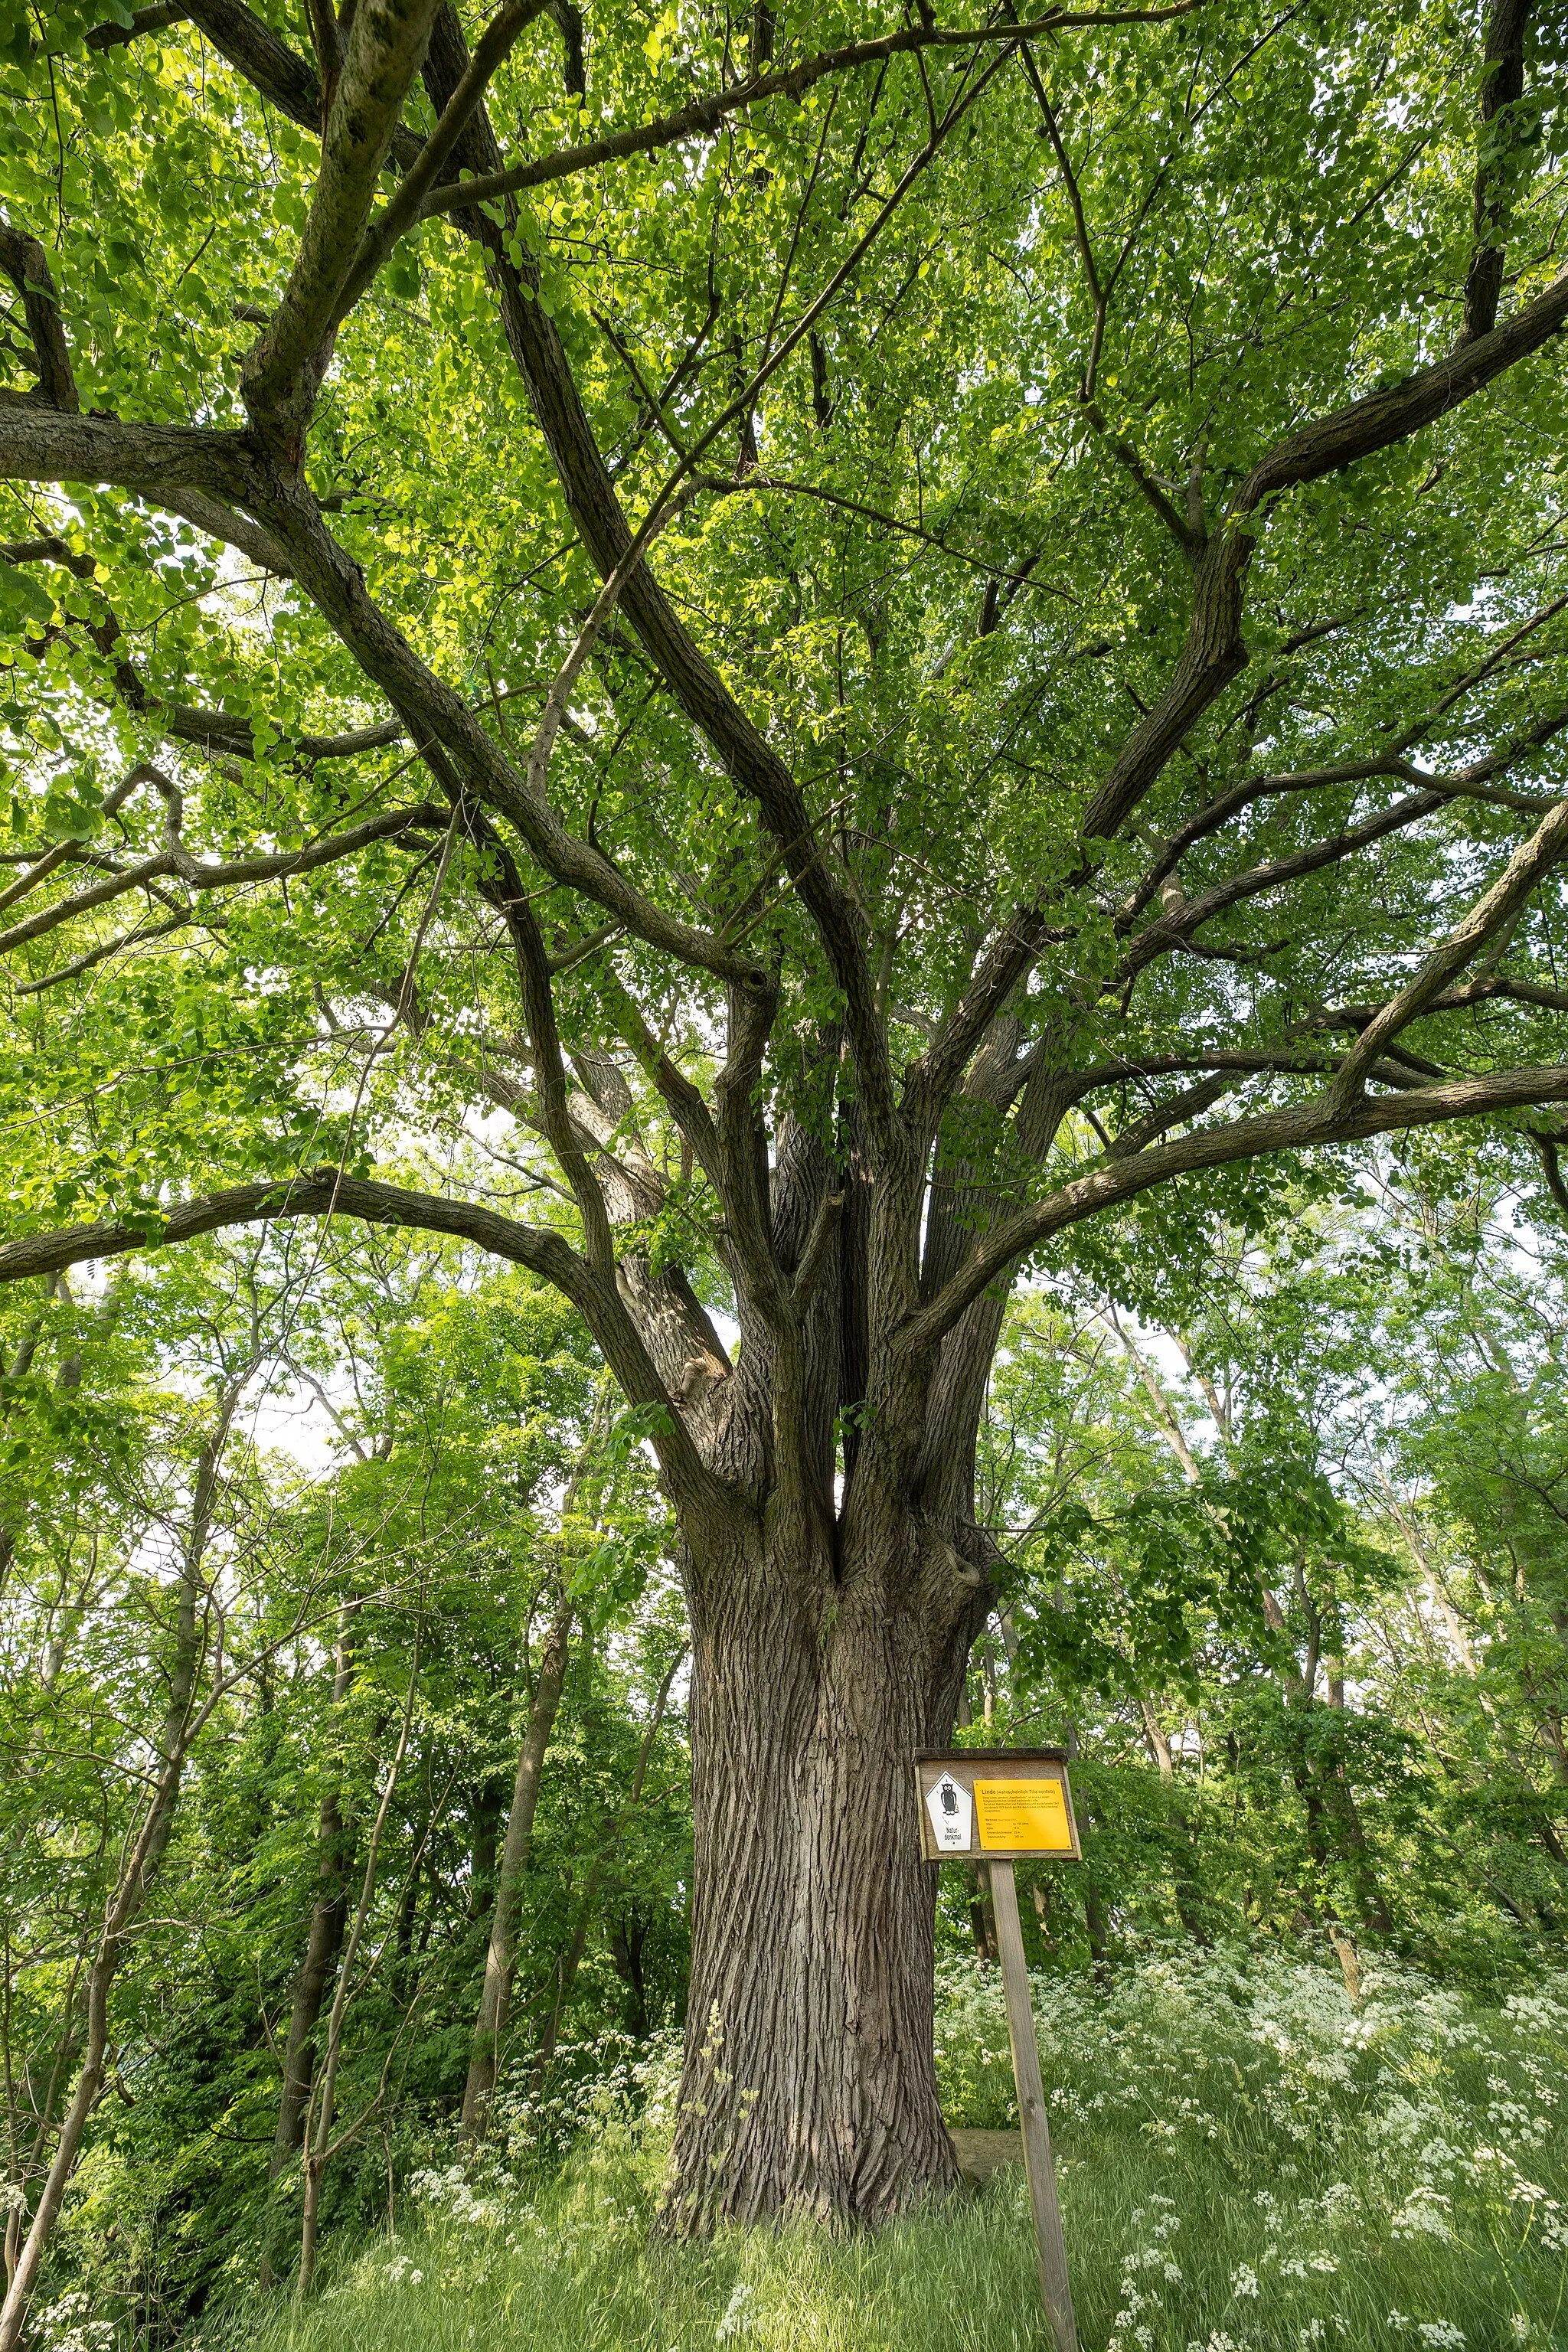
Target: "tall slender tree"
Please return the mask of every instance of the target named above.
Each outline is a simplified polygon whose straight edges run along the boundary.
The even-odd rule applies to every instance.
[[[157,1879],[173,1833],[190,1745],[211,1706],[202,1706],[197,1677],[213,1638],[216,1583],[206,1561],[219,1498],[224,1454],[238,1402],[260,1360],[253,1326],[251,1349],[244,1361],[233,1367],[220,1390],[195,1465],[187,1521],[180,1535],[162,1722],[148,1738],[147,1793],[132,1825],[123,1863],[107,1895],[95,1942],[82,1978],[82,2018],[79,2057],[70,2098],[56,2129],[47,2169],[11,2264],[0,2315],[0,2348],[11,2352],[23,2336],[30,2299],[110,2062],[110,1993],[136,1925]]]

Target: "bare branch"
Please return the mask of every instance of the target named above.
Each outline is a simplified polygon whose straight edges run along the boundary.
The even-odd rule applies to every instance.
[[[270,103],[300,125],[320,135],[322,121],[321,83],[314,68],[294,52],[241,0],[186,0],[185,13],[218,51]]]
[[[994,583],[1003,583],[1016,590],[1030,587],[1073,604],[1079,601],[1070,592],[1038,577],[1032,562],[1017,571],[993,563],[969,551],[952,545],[938,533],[832,489],[760,472],[749,472],[739,479],[706,475],[698,477],[698,487],[724,497],[763,491],[804,498],[856,515],[900,535],[916,540]]]
[[[292,577],[289,561],[276,541],[260,526],[220,500],[192,488],[165,490],[158,501],[163,508],[182,517],[214,540],[238,549],[264,570],[284,579]]]
[[[280,453],[291,465],[300,463],[300,437],[330,355],[337,309],[405,96],[420,68],[438,0],[362,0],[355,9],[322,142],[321,164],[295,264],[279,307],[243,362],[241,390],[250,414],[280,435]]]
[[[168,844],[162,851],[60,901],[0,933],[0,955],[5,955],[98,906],[163,877],[175,877],[198,891],[242,886],[309,872],[354,854],[375,841],[391,838],[408,829],[444,826],[448,812],[424,803],[372,818],[357,827],[300,850],[207,865],[190,857],[172,827]],[[173,790],[156,771],[144,766],[133,773],[137,780],[154,781],[165,793]]]
[[[626,575],[622,599],[632,625],[690,719],[700,729],[785,851],[791,877],[822,940],[846,1004],[868,1130],[885,1158],[903,1149],[893,1109],[890,1069],[853,898],[820,847],[796,781],[691,641],[645,563]],[[538,289],[510,258],[502,232],[489,216],[467,205],[458,217],[489,249],[508,333],[527,381],[576,525],[604,580],[616,576],[637,547],[579,396],[558,332],[535,297]],[[736,401],[689,455],[689,467],[726,419],[739,414],[759,386],[803,339],[910,186],[1007,54],[1005,47],[993,66],[956,99],[845,261]],[[442,17],[439,76],[426,78],[443,104],[468,65],[450,12]],[[476,113],[458,154],[476,169],[498,152],[483,110]],[[724,974],[754,987],[766,985],[752,968]],[[535,848],[528,821],[508,806],[506,813]],[[650,508],[644,532],[674,486],[672,482]],[[609,913],[621,913],[606,890],[597,894]]]
[[[997,41],[1014,44],[1067,30],[1130,23],[1157,23],[1190,13],[1201,0],[1178,0],[1165,8],[1094,12],[1055,11],[1021,24],[1006,21],[968,30],[910,25],[895,33],[826,51],[786,70],[748,78],[729,89],[717,90],[651,122],[520,165],[477,175],[473,180],[437,188],[423,205],[421,217],[468,208],[584,172],[603,164],[708,134],[732,112],[778,98],[796,98],[823,79],[925,48],[970,48]]]
[[[248,435],[122,421],[97,415],[82,415],[21,405],[0,405],[0,475],[9,479],[59,483],[106,483],[159,499],[166,491],[176,501],[193,489],[214,492],[220,499],[246,503],[255,479],[254,454]]]
[[[41,404],[74,415],[79,411],[79,402],[52,278],[45,250],[37,241],[0,220],[0,270],[9,277],[22,297],[25,320],[37,358],[39,382],[35,398]]]
[[[572,1297],[581,1263],[560,1235],[534,1230],[482,1207],[342,1175],[335,1167],[322,1167],[304,1176],[229,1188],[128,1223],[82,1225],[0,1244],[0,1282],[11,1282],[131,1252],[167,1246],[238,1224],[335,1213],[370,1222],[441,1233],[471,1241],[490,1254],[525,1265]]]
[[[598,985],[608,1014],[664,1101],[679,1130],[715,1189],[721,1193],[722,1177],[719,1139],[711,1112],[699,1087],[684,1075],[656,1036],[638,1005],[607,958]]]
[[[489,835],[485,844],[499,863],[501,886],[499,898],[510,935],[538,1087],[541,1124],[566,1177],[581,1217],[588,1262],[614,1277],[614,1247],[604,1197],[592,1171],[569,1110],[567,1082],[554,1009],[548,957],[527,893],[503,845]]]
[[[63,864],[79,861],[86,856],[81,845],[69,840],[52,845],[5,889],[0,891],[0,910],[20,900]],[[106,819],[115,814],[150,776],[145,768],[133,769],[105,798],[101,813]]]
[[[581,1312],[629,1402],[662,1408],[651,1439],[676,1498],[700,1513],[727,1507],[726,1491],[703,1465],[611,1280],[596,1275],[560,1234],[525,1225],[479,1205],[346,1175],[337,1167],[321,1167],[300,1177],[227,1189],[127,1223],[84,1225],[0,1244],[0,1284],[142,1249],[166,1247],[235,1225],[309,1216],[335,1216],[449,1235],[525,1267],[561,1291]]]
[[[193,483],[244,503],[282,547],[297,578],[375,684],[381,687],[427,758],[443,742],[477,798],[507,816],[547,872],[594,898],[626,927],[688,965],[751,985],[761,980],[757,966],[698,929],[667,915],[635,888],[597,849],[571,836],[552,809],[536,804],[521,789],[510,763],[464,702],[428,669],[371,599],[360,567],[331,536],[305,484],[268,473],[247,434],[198,432],[0,405],[0,476],[32,480],[109,482],[156,497],[168,487],[182,496]],[[741,725],[763,758],[788,778],[776,758],[742,718]],[[701,665],[713,700],[733,709],[712,671]]]
[[[507,0],[482,34],[464,76],[443,110],[433,132],[410,165],[395,194],[365,234],[333,309],[331,325],[339,325],[369,285],[401,236],[421,218],[421,207],[440,170],[455,151],[490,80],[526,27],[542,13],[546,0]]]
[[[35,982],[16,983],[16,994],[19,997],[39,994],[79,977],[112,957],[152,940],[161,939],[188,926],[195,919],[193,911],[180,910],[161,922],[144,923],[127,932],[118,934]]]
[[[1491,0],[1483,50],[1479,132],[1473,202],[1473,251],[1465,283],[1462,341],[1472,340],[1489,331],[1495,324],[1505,265],[1503,243],[1507,221],[1508,157],[1489,152],[1485,131],[1503,110],[1517,103],[1524,93],[1523,47],[1531,0]]]
[[[1407,795],[1363,822],[1277,859],[1265,860],[1180,903],[1133,937],[1111,985],[1123,984],[1158,956],[1185,944],[1194,931],[1228,908],[1344,859],[1390,834],[1408,828],[1445,804],[1443,796],[1428,791]]]
[[[1269,499],[1289,488],[1315,481],[1416,433],[1470,397],[1553,338],[1568,320],[1568,268],[1502,326],[1455,348],[1446,357],[1392,386],[1377,390],[1276,443],[1239,484],[1194,575],[1194,602],[1186,645],[1166,690],[1131,737],[1084,814],[1081,830],[1086,841],[1113,836],[1155,780],[1175,747],[1247,659],[1240,631],[1244,586],[1255,539],[1251,519]]]
[[[1552,740],[1568,726],[1568,709],[1543,715],[1522,735],[1448,776],[1430,774],[1396,751],[1314,770],[1263,774],[1215,796],[1161,847],[1156,859],[1119,909],[1118,927],[1125,929],[1174,871],[1188,849],[1215,832],[1235,814],[1262,799],[1384,778],[1402,781],[1445,800],[1468,799],[1536,817],[1556,805],[1552,796],[1493,785],[1488,781]]]
[[[186,20],[190,13],[184,0],[151,0],[151,5],[133,10],[131,25],[125,26],[110,21],[94,26],[86,36],[86,47],[103,50],[123,45],[142,37]]]

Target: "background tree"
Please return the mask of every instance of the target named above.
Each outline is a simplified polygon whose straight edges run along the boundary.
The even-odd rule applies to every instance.
[[[335,2225],[385,2202],[388,2163],[462,2087],[493,1903],[500,1800],[541,1671],[541,1629],[556,1605],[563,1534],[557,1463],[591,1438],[605,1386],[581,1329],[552,1294],[510,1273],[464,1285],[449,1256],[376,1240],[353,1252],[295,1234],[261,1254],[211,1244],[107,1294],[114,1308],[11,1294],[31,1357],[11,1382],[5,1512],[13,1538],[2,1716],[8,1780],[3,2029],[11,2189],[8,2279],[19,2312],[58,2226],[89,2279],[145,2301],[136,2324],[198,2306],[216,2282],[292,2274],[300,2235],[300,2153],[334,2007],[339,2120],[318,2182],[321,2220]],[[610,1790],[622,1789],[639,1743],[658,1751],[662,1867],[625,1857],[622,1883],[653,1919],[687,1839],[668,1819],[669,1749],[680,1756],[679,1715],[643,1716],[679,1646],[659,1624],[667,1534],[640,1446],[604,1430],[592,1543],[568,1527],[579,1619],[617,1654],[580,1663],[563,1695],[565,1737],[606,1714],[616,1729],[576,1760],[573,1797],[542,1778],[537,1881],[513,1892],[522,1926],[513,2033],[498,2043],[503,2064],[536,2046],[559,1993],[555,1963]],[[111,1946],[101,1937],[169,1745],[170,1675],[186,1671],[191,1559],[204,1561],[195,1708],[181,1715],[177,1811],[166,1807],[154,1902],[148,1870]],[[647,1937],[645,2033],[679,2004],[679,1922]],[[252,1380],[214,1488],[192,1468],[235,1381],[235,1322]],[[345,1933],[359,1913],[371,1837],[418,1652],[416,1697],[350,1967]],[[283,1381],[328,1442],[310,1475],[257,1438],[292,1426]],[[610,1923],[589,1920],[590,2032],[603,2011]],[[81,2109],[71,2147],[58,2131],[70,2100]]]

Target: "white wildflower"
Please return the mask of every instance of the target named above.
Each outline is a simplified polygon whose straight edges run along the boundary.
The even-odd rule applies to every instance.
[[[1232,2281],[1232,2294],[1234,2297],[1256,2298],[1259,2293],[1258,2281],[1255,2270],[1245,2264],[1238,2267]]]
[[[715,2340],[721,2342],[751,2329],[755,2324],[755,2315],[748,2311],[748,2305],[753,2301],[754,2290],[745,2281],[738,2281],[733,2287],[728,2304],[717,2327]]]
[[[114,2340],[117,2332],[113,2321],[91,2316],[91,2299],[85,2288],[70,2291],[38,2315],[37,2336],[47,2352],[105,2352]]]
[[[1395,2239],[1412,2239],[1424,2235],[1446,2242],[1451,2234],[1448,2225],[1448,2198],[1425,2183],[1419,2183],[1413,2189],[1402,2206],[1392,2215],[1389,2227]]]

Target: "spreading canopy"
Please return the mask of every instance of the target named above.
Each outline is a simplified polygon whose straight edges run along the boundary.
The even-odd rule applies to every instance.
[[[782,1467],[722,1460],[733,1367],[700,1297],[730,1305],[777,1390],[826,1290],[842,1324],[826,1403],[842,1454],[898,1397],[975,1391],[1001,1280],[1051,1235],[1172,1178],[1293,1149],[1568,1099],[1557,1016],[1568,646],[1560,563],[1560,32],[1515,0],[1488,9],[1170,5],[866,20],[839,10],[663,10],[310,0],[310,49],[283,6],[76,4],[16,27],[5,72],[3,493],[13,842],[4,908],[14,1278],[236,1221],[283,1214],[384,1217],[458,1233],[554,1280],[578,1305],[654,1434],[677,1499],[700,1512],[720,1470],[765,1490]]]

